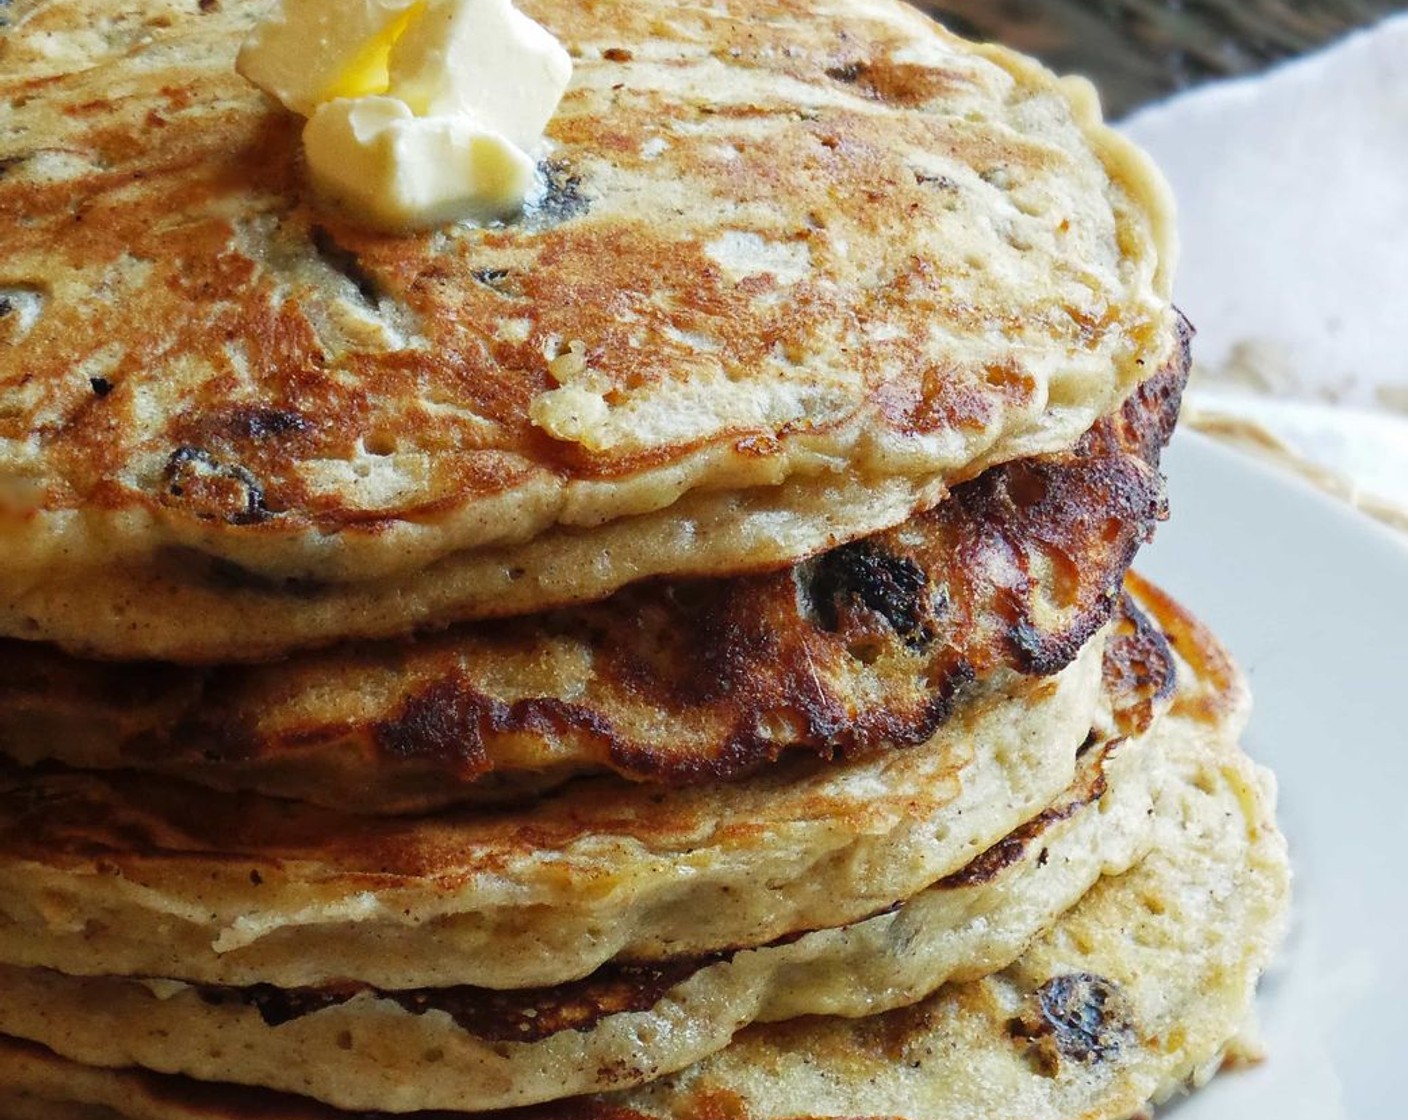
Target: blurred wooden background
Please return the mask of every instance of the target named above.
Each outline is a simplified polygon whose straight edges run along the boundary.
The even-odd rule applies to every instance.
[[[1117,117],[1146,102],[1204,80],[1256,71],[1275,61],[1303,53],[1393,12],[1408,10],[1408,0],[919,0],[919,4],[958,32],[972,37],[998,40],[1040,57],[1060,72],[1084,72],[1100,86],[1108,114]]]

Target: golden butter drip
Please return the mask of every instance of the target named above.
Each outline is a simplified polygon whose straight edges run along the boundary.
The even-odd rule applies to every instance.
[[[340,76],[326,87],[316,99],[320,103],[339,98],[355,98],[364,96],[385,94],[390,88],[389,62],[390,54],[409,26],[425,11],[427,3],[423,0],[409,8],[379,34],[368,40]]]

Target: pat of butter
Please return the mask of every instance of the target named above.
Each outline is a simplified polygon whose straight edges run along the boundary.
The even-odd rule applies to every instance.
[[[503,217],[521,206],[534,181],[532,151],[556,108],[571,76],[571,57],[550,33],[504,0],[287,0],[245,42],[236,67],[244,76],[310,120],[303,135],[309,175],[317,189],[370,222],[391,229],[427,227],[462,218],[485,220]]]
[[[425,7],[423,0],[352,0],[340,3],[327,0],[285,0],[273,10],[268,20],[256,26],[241,47],[235,68],[246,78],[301,116],[310,117],[320,103],[336,98],[387,92],[389,53],[418,10]]]
[[[390,229],[439,224],[467,217],[486,222],[517,209],[534,182],[534,161],[501,135],[479,129],[467,118],[453,115],[416,117],[402,100],[379,95],[329,101],[319,107],[307,124],[303,137],[309,172],[317,189],[340,205]]]
[[[388,93],[405,101],[418,115],[464,115],[486,128],[500,133],[521,148],[530,148],[539,140],[571,78],[572,62],[566,51],[548,31],[516,9],[508,0],[462,0],[457,4],[437,3],[411,24],[390,54]]]

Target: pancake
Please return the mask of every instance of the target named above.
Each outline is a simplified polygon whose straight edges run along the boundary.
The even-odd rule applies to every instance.
[[[519,1120],[630,1120],[724,1115],[741,1120],[813,1117],[912,1117],[916,1120],[1121,1120],[1211,1075],[1226,1060],[1240,1055],[1256,982],[1285,928],[1288,878],[1284,841],[1274,826],[1272,780],[1234,746],[1246,709],[1246,694],[1225,655],[1196,623],[1155,592],[1155,608],[1189,661],[1171,712],[1159,725],[1166,770],[1155,800],[1154,843],[1148,855],[1126,874],[1102,880],[1010,967],[980,980],[951,984],[911,1007],[863,1018],[809,1017],[747,1028],[724,1050],[684,1071],[634,1090],[549,1104],[501,1115]],[[28,1042],[0,1042],[0,1099],[12,1120],[111,1120],[333,1120],[346,1114],[304,1097],[136,1071],[87,1068]],[[426,1120],[464,1114],[425,1112]]]
[[[215,983],[308,986],[349,979],[395,990],[466,983],[489,987],[544,985],[581,978],[612,958],[648,960],[763,944],[788,933],[870,917],[957,868],[1054,800],[1073,779],[1076,755],[1091,728],[1101,695],[1102,633],[1059,675],[1015,678],[1007,687],[973,696],[925,744],[841,765],[800,759],[725,786],[661,787],[608,778],[579,780],[516,810],[470,808],[424,817],[367,817],[249,794],[225,794],[150,775],[0,768],[0,960],[75,973],[161,976]]]
[[[503,1108],[631,1085],[683,1068],[721,1048],[746,1024],[820,1013],[863,1016],[914,1003],[950,979],[976,978],[1003,967],[1101,876],[1126,871],[1153,839],[1152,797],[1163,750],[1156,730],[1148,743],[1123,737],[1146,731],[1174,687],[1172,657],[1159,635],[1131,611],[1126,630],[1107,650],[1104,676],[1111,713],[1103,738],[1083,751],[1076,779],[1056,802],[966,866],[892,910],[854,925],[795,934],[772,944],[697,960],[665,960],[650,966],[609,965],[580,982],[556,988],[500,992],[464,987],[389,993],[345,984],[313,989],[229,988],[108,977],[84,978],[0,965],[0,1033],[36,1040],[87,1063],[118,1067],[129,1065],[301,1092],[347,1109]]]
[[[104,657],[224,660],[596,599],[648,575],[719,575],[774,568],[897,524],[992,464],[1067,448],[1176,348],[1169,209],[1161,179],[1143,157],[1101,124],[1094,92],[998,47],[969,45],[890,0],[741,0],[687,9],[663,0],[523,5],[575,55],[575,78],[548,132],[540,193],[513,223],[394,237],[371,233],[319,208],[301,180],[297,121],[233,73],[233,56],[259,5],[246,0],[177,7],[159,0],[15,3],[0,54],[0,333],[0,634],[53,640]]]
[[[1186,339],[1175,361],[1141,386],[1116,415],[1103,419],[1070,451],[1003,465],[956,489],[948,501],[900,526],[769,577],[636,586],[601,604],[509,621],[470,624],[413,641],[344,646],[270,665],[192,669],[149,663],[119,665],[81,661],[35,643],[0,640],[0,751],[25,764],[54,761],[81,768],[151,770],[223,789],[245,789],[361,812],[421,812],[456,803],[520,799],[580,774],[608,772],[673,785],[733,780],[796,752],[845,759],[924,743],[975,690],[999,687],[1013,675],[1058,672],[1109,618],[1121,577],[1165,510],[1157,458],[1173,427],[1186,368]]]

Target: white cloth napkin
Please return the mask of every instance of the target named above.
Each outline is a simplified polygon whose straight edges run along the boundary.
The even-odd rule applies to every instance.
[[[1179,201],[1182,253],[1176,298],[1199,330],[1190,408],[1254,422],[1292,450],[1408,512],[1408,17],[1395,17],[1323,51],[1253,78],[1214,84],[1158,104],[1122,122],[1124,131],[1152,153],[1172,182]]]

